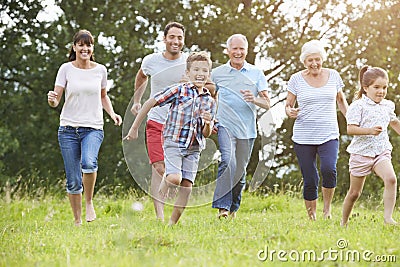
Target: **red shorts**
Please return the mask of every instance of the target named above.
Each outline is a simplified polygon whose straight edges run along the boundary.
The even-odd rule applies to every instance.
[[[149,159],[149,163],[152,164],[159,161],[164,161],[163,139],[163,124],[150,120],[148,120],[146,124],[146,141],[147,151]]]

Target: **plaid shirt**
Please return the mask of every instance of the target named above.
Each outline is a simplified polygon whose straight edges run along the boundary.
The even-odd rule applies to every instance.
[[[189,148],[193,145],[198,143],[201,149],[205,148],[206,141],[202,133],[204,123],[201,117],[202,111],[209,111],[213,119],[216,111],[216,103],[207,88],[202,87],[202,93],[198,94],[198,90],[191,82],[175,85],[167,88],[163,91],[155,95],[154,98],[159,106],[162,106],[171,103],[167,120],[165,124],[163,133],[164,138],[169,137],[174,141],[179,143],[180,147]],[[212,123],[210,126],[213,127]]]

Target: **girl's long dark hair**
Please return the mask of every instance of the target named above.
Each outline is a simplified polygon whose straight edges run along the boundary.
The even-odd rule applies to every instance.
[[[78,43],[83,43],[87,45],[94,45],[94,39],[91,33],[87,30],[80,30],[74,35],[73,40],[73,44],[75,45]],[[69,55],[69,61],[73,61],[76,60],[76,53],[73,48],[72,46]],[[94,61],[94,59],[95,61],[94,56],[93,52],[89,60]]]

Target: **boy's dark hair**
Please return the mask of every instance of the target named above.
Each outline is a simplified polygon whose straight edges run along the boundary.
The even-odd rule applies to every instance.
[[[164,37],[166,37],[167,36],[170,29],[174,27],[181,29],[183,32],[184,35],[185,33],[185,29],[183,25],[177,22],[171,22],[167,24],[164,30]]]
[[[197,61],[205,61],[208,63],[210,71],[212,67],[212,62],[208,53],[204,51],[199,51],[201,52],[192,52],[188,57],[186,63],[186,69],[189,70],[191,70],[190,69],[192,62]]]

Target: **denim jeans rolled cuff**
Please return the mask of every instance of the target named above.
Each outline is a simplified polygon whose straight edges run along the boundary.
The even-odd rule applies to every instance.
[[[338,139],[333,139],[319,145],[307,145],[294,143],[294,148],[302,174],[304,183],[303,192],[303,196],[305,200],[314,200],[318,198],[318,194],[319,176],[316,162],[318,154],[320,162],[320,171],[322,178],[322,187],[327,188],[335,188],[337,183],[337,171],[336,167],[338,155],[339,143]]]
[[[254,142],[254,138],[250,139],[238,139],[231,135],[226,127],[219,125],[218,130],[218,135],[219,149],[221,153],[221,160],[218,167],[218,172],[212,206],[213,208],[224,209],[234,212],[238,210],[240,206],[242,192],[245,186],[246,168],[249,162]]]
[[[58,130],[58,139],[63,159],[66,176],[66,191],[70,194],[79,194],[83,192],[82,179],[82,173],[92,173],[97,172],[98,168],[98,162],[97,164],[99,150],[101,146],[104,136],[103,130],[86,127],[82,127],[60,126]]]

